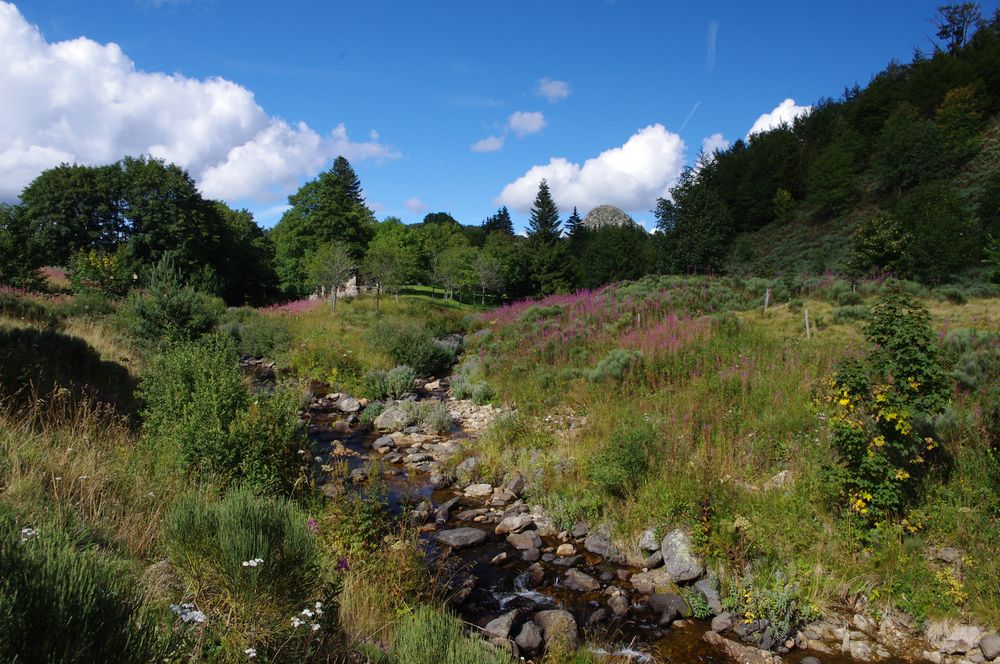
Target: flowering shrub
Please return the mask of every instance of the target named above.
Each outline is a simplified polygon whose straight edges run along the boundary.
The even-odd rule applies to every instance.
[[[801,626],[819,617],[820,613],[817,607],[804,601],[799,585],[784,578],[783,574],[777,573],[766,584],[748,574],[723,600],[723,607],[734,614],[734,618],[751,627],[750,633],[761,646],[767,648],[783,643],[795,634]]]
[[[70,262],[69,278],[73,291],[77,293],[92,290],[97,290],[112,295],[120,296],[126,294],[137,278],[125,254],[125,250],[122,248],[114,253],[99,252],[93,249],[76,254]]]
[[[903,294],[890,292],[882,296],[872,311],[872,320],[865,333],[874,348],[866,359],[843,362],[830,384],[829,400],[834,410],[831,420],[834,443],[843,463],[840,479],[849,510],[872,525],[901,513],[915,493],[939,445],[922,424],[946,405],[946,384],[943,371],[938,361],[938,350],[927,311]]]

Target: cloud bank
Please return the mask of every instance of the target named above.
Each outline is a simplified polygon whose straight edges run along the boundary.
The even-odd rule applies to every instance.
[[[662,124],[654,124],[639,130],[622,145],[605,151],[579,165],[562,158],[552,158],[547,164],[534,166],[522,176],[505,186],[494,202],[499,205],[505,205],[521,212],[527,212],[532,206],[540,181],[546,179],[558,205],[564,209],[576,206],[583,213],[600,204],[611,204],[627,210],[648,210],[676,181],[684,165],[685,145],[679,134],[668,131]]]
[[[14,5],[0,1],[0,94],[7,102],[0,105],[0,200],[12,201],[39,172],[63,162],[91,164],[111,163],[126,155],[149,154],[187,168],[207,196],[226,199],[250,198],[274,201],[323,168],[333,156],[341,154],[353,160],[398,158],[399,153],[378,140],[375,132],[369,141],[352,141],[342,123],[324,136],[303,123],[292,124],[267,114],[248,89],[219,77],[200,80],[182,76],[140,71],[116,43],[100,44],[85,37],[54,43],[47,42],[37,27],[29,24]]]
[[[756,133],[767,131],[785,124],[791,125],[795,118],[810,113],[812,106],[802,106],[796,105],[795,101],[791,98],[787,98],[770,112],[763,114],[756,120],[750,129],[747,134],[747,138]]]

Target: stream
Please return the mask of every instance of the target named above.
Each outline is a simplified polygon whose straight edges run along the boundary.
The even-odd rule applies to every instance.
[[[702,638],[711,628],[709,621],[678,620],[668,627],[657,626],[657,617],[633,590],[628,578],[639,570],[611,562],[582,548],[582,538],[542,536],[541,559],[536,562],[525,561],[504,535],[495,534],[497,520],[528,509],[517,499],[498,504],[489,497],[466,496],[458,487],[435,489],[425,464],[414,460],[426,455],[413,453],[443,443],[468,441],[473,436],[457,425],[447,435],[423,436],[412,431],[397,438],[406,442],[406,435],[431,442],[416,442],[407,453],[377,451],[373,444],[382,434],[356,425],[357,414],[345,414],[318,397],[304,411],[317,459],[345,462],[357,480],[374,459],[380,463],[390,509],[399,514],[416,507],[428,512],[426,519],[417,519],[432,564],[444,564],[452,574],[453,607],[466,622],[483,627],[490,621],[514,609],[521,609],[519,623],[541,609],[562,609],[571,613],[588,641],[616,662],[728,664],[734,660]],[[481,543],[463,548],[446,547],[435,538],[435,533],[460,528],[474,528],[486,534]],[[855,661],[845,655],[795,649],[781,656],[781,661],[798,663],[811,656],[827,664],[844,664]],[[599,588],[581,592],[565,587],[569,570],[576,569],[599,580]],[[609,585],[621,589],[629,600],[628,610],[618,618],[609,607]],[[574,556],[558,558],[551,552],[565,543],[574,545]],[[438,399],[449,403],[444,390],[422,393],[420,399]],[[437,508],[457,498],[443,521],[435,518]],[[879,660],[891,664],[900,664],[908,660],[893,658]],[[738,640],[734,634],[726,633],[727,638]]]

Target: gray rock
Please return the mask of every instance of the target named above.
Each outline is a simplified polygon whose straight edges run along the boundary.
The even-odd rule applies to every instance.
[[[613,562],[624,562],[624,557],[618,549],[610,542],[609,538],[600,533],[591,533],[586,538],[584,542],[584,548],[589,552],[602,556]]]
[[[713,615],[718,615],[722,613],[723,609],[718,591],[714,587],[713,582],[709,579],[701,579],[694,584],[694,590],[702,595],[705,599]]]
[[[660,591],[665,592],[675,591],[676,587],[670,574],[663,568],[657,569],[635,574],[631,576],[630,581],[637,592],[647,594]]]
[[[523,550],[534,548],[540,549],[542,544],[541,540],[536,533],[532,531],[508,534],[507,542],[512,546],[518,549]]]
[[[691,611],[683,597],[676,593],[655,593],[649,596],[648,604],[652,612],[661,616],[661,624],[666,624],[680,617],[690,617]]]
[[[526,580],[534,587],[539,586],[544,580],[545,576],[545,572],[544,568],[541,564],[536,562],[526,569]]]
[[[793,479],[789,470],[786,469],[778,473],[765,482],[762,488],[765,490],[771,490],[784,487],[790,485]]]
[[[362,467],[351,470],[350,477],[353,482],[357,483],[365,481],[367,477],[367,470]]]
[[[523,515],[512,516],[504,518],[495,528],[495,534],[501,535],[520,532],[533,524],[533,519],[530,515],[522,514]]]
[[[541,629],[533,622],[529,621],[524,623],[515,639],[515,643],[524,654],[530,655],[537,652],[542,643],[542,634]]]
[[[457,465],[456,472],[460,475],[467,475],[472,473],[478,465],[478,457],[469,457]]]
[[[947,654],[965,654],[979,645],[983,635],[982,629],[971,625],[958,625],[931,639],[931,641],[938,651]],[[936,630],[932,628],[928,630],[931,634]]]
[[[523,490],[526,482],[524,476],[520,473],[516,473],[513,477],[504,484],[503,488],[510,493],[516,496],[520,494]]]
[[[658,551],[661,546],[660,540],[656,536],[654,529],[647,529],[642,534],[639,541],[639,547],[645,551]]]
[[[442,473],[437,472],[430,475],[429,482],[433,488],[438,489],[446,488],[452,483],[452,479],[448,476]]]
[[[457,514],[456,518],[463,521],[471,521],[478,517],[484,515],[489,511],[485,508],[477,508],[462,511]]]
[[[403,429],[409,425],[410,421],[410,415],[400,408],[394,406],[382,412],[373,422],[375,428],[381,431],[398,431]]]
[[[711,629],[715,632],[720,633],[730,629],[733,625],[733,620],[731,614],[728,612],[723,612],[713,618],[711,622]]]
[[[463,527],[455,529],[440,531],[434,534],[434,538],[440,542],[454,549],[458,549],[481,545],[486,539],[486,534],[484,531],[470,527]]]
[[[596,590],[601,586],[595,578],[577,569],[569,569],[566,573],[563,580],[566,587],[577,592],[588,592]]]
[[[546,649],[558,652],[570,652],[576,649],[578,642],[578,630],[575,618],[567,611],[555,609],[541,611],[534,615],[533,621],[542,629]]]
[[[954,564],[960,562],[962,558],[962,552],[960,549],[953,547],[941,547],[943,548],[934,549],[932,552],[933,557],[940,561]]]
[[[572,567],[578,564],[582,559],[582,555],[573,555],[575,556],[555,557],[550,561],[554,565],[564,567]]]
[[[591,627],[600,623],[606,620],[608,616],[608,611],[602,607],[596,610],[587,618],[586,623],[587,627]]]
[[[584,537],[588,534],[589,530],[589,525],[584,522],[578,522],[573,528],[570,532],[571,536],[578,539]]]
[[[377,451],[384,453],[397,447],[396,442],[391,436],[381,436],[372,443],[372,447]]]
[[[644,560],[643,565],[646,569],[653,569],[659,567],[663,561],[662,554],[660,551],[656,551],[653,553]]]
[[[438,506],[435,512],[435,521],[438,523],[444,523],[448,521],[452,509],[459,501],[459,497],[454,497]]]
[[[822,664],[818,658],[811,656],[807,656],[801,660],[800,664]]]
[[[492,620],[485,625],[483,630],[486,635],[491,637],[504,639],[508,638],[515,622],[520,614],[519,609],[515,609]]]
[[[342,412],[349,413],[354,413],[360,410],[361,406],[358,400],[350,396],[344,396],[339,402],[337,406]]]
[[[664,538],[661,544],[661,549],[665,569],[674,581],[678,583],[697,579],[703,574],[703,568],[698,560],[694,555],[692,550],[693,546],[689,535],[681,529],[675,529],[668,533]]]
[[[489,495],[492,493],[493,489],[492,485],[485,483],[478,483],[470,485],[465,488],[465,495],[472,497],[484,497]]]
[[[1000,657],[1000,635],[994,632],[986,635],[981,640],[979,646],[982,653],[986,660],[991,661]]]
[[[634,221],[629,215],[619,208],[608,204],[603,204],[595,207],[587,214],[582,223],[588,229],[595,230],[607,226],[631,226],[636,225]]]
[[[524,550],[521,554],[521,560],[525,562],[530,562],[532,563],[538,561],[540,557],[540,550],[537,548],[531,548]]]
[[[616,617],[620,617],[626,614],[630,607],[628,599],[623,594],[617,594],[608,599],[608,605]]]

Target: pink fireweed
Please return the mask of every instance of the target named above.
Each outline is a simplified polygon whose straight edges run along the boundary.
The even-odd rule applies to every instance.
[[[309,311],[315,308],[323,302],[321,299],[311,299],[305,298],[303,299],[268,306],[259,308],[258,311],[263,314],[301,314]]]
[[[650,326],[635,329],[621,336],[618,344],[623,348],[641,351],[645,357],[651,358],[660,354],[674,352],[693,341],[703,337],[707,334],[710,328],[708,321],[705,317],[700,318],[680,317],[672,313],[665,318]]]

